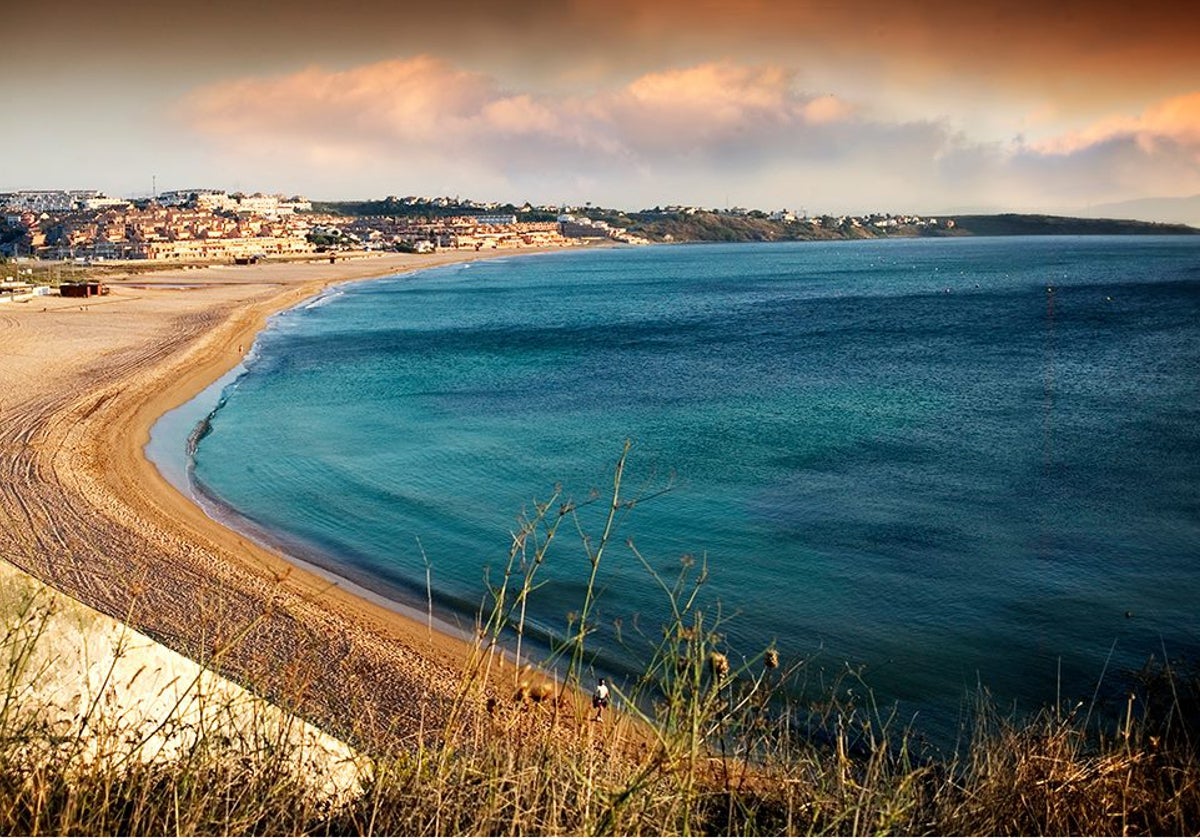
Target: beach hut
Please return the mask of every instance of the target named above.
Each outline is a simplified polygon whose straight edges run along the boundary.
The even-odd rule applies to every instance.
[[[83,281],[81,282],[65,283],[60,286],[60,295],[64,297],[81,298],[86,298],[109,294],[109,290],[108,286],[98,281]]]

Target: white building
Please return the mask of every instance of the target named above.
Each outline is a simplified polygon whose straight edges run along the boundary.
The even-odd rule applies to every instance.
[[[85,201],[104,198],[104,194],[98,191],[82,190],[71,191],[57,190],[29,190],[0,194],[0,206],[31,211],[36,213],[51,212],[63,212],[79,209]]]
[[[84,199],[80,204],[80,208],[86,210],[99,210],[111,208],[122,208],[129,207],[132,203],[126,199],[100,196]]]

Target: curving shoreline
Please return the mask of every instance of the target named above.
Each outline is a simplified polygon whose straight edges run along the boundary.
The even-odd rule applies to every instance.
[[[0,361],[0,557],[76,599],[124,622],[196,661],[205,662],[276,699],[294,704],[342,734],[415,734],[436,726],[411,700],[447,698],[454,694],[466,643],[342,587],[213,520],[160,474],[143,452],[152,426],[163,413],[190,399],[237,364],[269,317],[336,284],[499,255],[445,253],[432,255],[400,255],[342,263],[210,268],[143,275],[127,286],[113,283],[113,295],[84,302],[47,298],[0,309],[0,338],[9,350]],[[343,712],[353,704],[365,719],[345,720]]]

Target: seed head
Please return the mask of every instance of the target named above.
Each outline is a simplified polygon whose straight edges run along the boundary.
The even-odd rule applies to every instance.
[[[709,654],[709,662],[712,670],[716,677],[723,678],[729,673],[729,663],[728,658],[723,654],[715,651]]]

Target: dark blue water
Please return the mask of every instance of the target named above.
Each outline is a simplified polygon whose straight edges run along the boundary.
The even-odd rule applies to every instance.
[[[427,557],[439,604],[469,617],[484,599],[484,568],[501,568],[518,514],[555,490],[579,501],[608,488],[624,439],[633,440],[625,487],[630,496],[671,488],[630,512],[602,565],[599,645],[614,671],[638,658],[637,630],[656,637],[666,608],[664,595],[624,542],[630,538],[656,572],[673,580],[684,554],[708,561],[704,601],[724,617],[730,646],[750,656],[776,640],[784,657],[860,666],[874,690],[934,719],[956,716],[966,692],[982,682],[1000,699],[1034,707],[1062,695],[1088,698],[1103,675],[1158,657],[1197,654],[1200,644],[1200,242],[1182,238],[1032,238],[668,247],[513,258],[350,286],[275,319],[196,450],[195,475],[204,488],[262,528],[382,591],[423,601]],[[572,525],[541,575],[550,581],[530,605],[537,627],[562,632],[579,604],[589,568]],[[595,536],[600,524],[588,509],[581,526]]]

